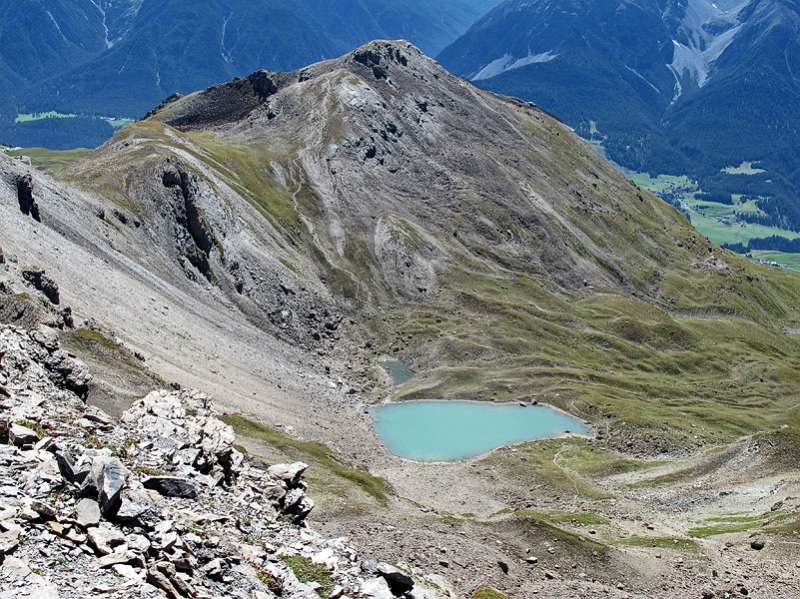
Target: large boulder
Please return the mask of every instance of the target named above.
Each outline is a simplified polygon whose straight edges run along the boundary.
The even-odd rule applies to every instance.
[[[101,512],[99,504],[95,500],[87,498],[83,498],[76,504],[75,511],[75,519],[82,527],[87,528],[98,525],[101,518]]]
[[[114,552],[114,548],[125,543],[125,537],[123,533],[117,529],[108,527],[93,527],[88,529],[87,536],[90,544],[100,556],[108,555]]]
[[[127,481],[128,471],[122,463],[119,458],[104,454],[99,454],[93,461],[89,478],[92,486],[96,489],[98,502],[102,515],[107,518],[113,517],[117,512],[121,503],[121,494]]]
[[[294,488],[298,485],[302,476],[309,467],[307,464],[300,462],[296,462],[292,464],[277,464],[268,468],[268,471],[271,476],[286,483],[289,488]]]
[[[185,478],[168,476],[151,476],[142,481],[143,486],[147,489],[154,490],[165,497],[186,498],[196,498],[198,493],[196,482]]]
[[[232,427],[213,417],[205,420],[202,427],[202,439],[200,443],[200,447],[205,454],[217,456],[229,450],[235,441],[235,434]]]
[[[19,424],[13,424],[9,427],[8,434],[9,441],[14,445],[21,448],[32,446],[40,440],[39,434],[30,428]]]
[[[34,190],[33,179],[29,173],[19,177],[16,182],[18,202],[20,210],[24,215],[29,216],[38,222],[41,222],[41,216],[39,207],[33,195]]]
[[[56,450],[55,455],[60,473],[65,480],[70,483],[75,482],[76,478],[75,467],[75,462],[68,450]]]
[[[58,349],[50,354],[45,362],[51,378],[56,385],[63,387],[73,392],[79,397],[86,400],[89,392],[89,387],[92,377],[86,365],[78,359],[72,357],[65,351]]]
[[[388,564],[380,563],[377,568],[378,574],[385,579],[392,593],[396,596],[403,596],[413,590],[414,586],[414,581],[409,575],[397,568]]]
[[[394,596],[389,587],[385,579],[378,577],[367,580],[361,585],[360,594],[363,597],[367,599],[394,599]]]
[[[146,529],[151,529],[155,527],[161,519],[159,511],[153,504],[145,491],[137,489],[126,488],[123,492],[120,507],[116,515],[116,520],[121,523]]]
[[[298,524],[304,521],[315,506],[314,502],[306,495],[304,490],[300,488],[295,488],[288,491],[284,497],[282,503],[282,510],[284,514],[291,517],[294,522]]]

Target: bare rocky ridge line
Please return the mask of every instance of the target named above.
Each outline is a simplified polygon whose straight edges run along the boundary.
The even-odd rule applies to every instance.
[[[90,407],[63,386],[64,375],[85,377],[85,366],[71,358],[54,374],[49,358],[59,351],[57,340],[44,334],[5,326],[0,329],[0,583],[0,597],[48,599],[95,596],[113,597],[230,598],[264,599],[276,596],[296,599],[361,597],[374,599],[440,597],[400,570],[378,562],[362,561],[344,539],[325,539],[304,524],[314,506],[302,477],[308,466],[300,463],[261,467],[235,450],[233,429],[216,419],[209,398],[202,393],[155,391],[133,405],[116,424],[98,408]]]

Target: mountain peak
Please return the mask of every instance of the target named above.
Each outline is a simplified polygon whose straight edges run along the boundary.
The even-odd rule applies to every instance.
[[[338,224],[325,223],[312,227],[317,232],[331,229],[330,247],[339,248],[340,227],[351,242],[369,247],[377,244],[377,256],[360,258],[343,269],[351,273],[363,268],[367,259],[369,272],[358,285],[369,287],[372,295],[427,296],[438,287],[438,271],[450,262],[457,263],[466,247],[500,246],[522,264],[532,264],[558,287],[579,291],[590,285],[629,290],[634,277],[628,261],[629,244],[613,232],[620,213],[634,221],[651,218],[652,205],[594,152],[573,139],[566,127],[529,105],[489,93],[451,74],[408,42],[376,40],[338,58],[284,74],[263,71],[181,98],[158,111],[153,118],[184,132],[212,132],[222,144],[239,148],[230,152],[254,152],[272,157],[263,167],[264,172],[277,174],[289,196],[296,192],[286,181],[304,181],[320,202],[347,205],[346,209],[325,213]],[[394,272],[381,253],[399,251],[392,245],[407,237],[418,240],[415,250],[402,249],[414,278]],[[595,212],[592,236],[586,234],[587,223],[573,217],[572,210]],[[337,249],[329,263],[352,260],[344,249]],[[576,173],[573,190],[562,188],[564,173]],[[662,262],[646,250],[639,256],[640,263]],[[599,229],[609,233],[602,247],[593,239]],[[683,234],[683,223],[670,217],[665,220]],[[659,224],[658,245],[669,244]],[[549,232],[556,221],[563,230],[558,236]],[[417,223],[426,223],[427,234],[417,233]],[[365,233],[365,239],[352,239],[355,231]],[[510,220],[500,214],[508,212],[517,215]],[[665,218],[658,209],[656,221]]]
[[[399,92],[402,88],[418,88],[430,83],[429,79],[451,77],[440,65],[407,40],[375,40],[359,47],[347,54],[336,59],[319,62],[291,72],[274,72],[262,69],[254,72],[243,78],[238,78],[183,97],[174,95],[149,114],[179,129],[197,129],[235,123],[244,119],[258,108],[262,108],[259,116],[269,121],[279,115],[278,108],[273,109],[268,106],[271,98],[281,90],[342,71],[350,72],[363,82],[387,82]],[[340,79],[336,85],[349,83]]]
[[[386,79],[393,65],[408,66],[410,56],[417,57],[424,56],[420,50],[408,42],[403,40],[392,41],[382,40],[376,40],[357,48],[348,56],[348,60],[362,65],[371,68],[376,79]]]

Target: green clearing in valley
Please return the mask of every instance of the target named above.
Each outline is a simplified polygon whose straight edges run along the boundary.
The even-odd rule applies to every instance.
[[[688,215],[693,226],[715,244],[747,243],[750,239],[774,236],[781,236],[791,239],[800,238],[800,233],[775,227],[740,221],[736,215],[758,213],[759,209],[753,199],[745,198],[739,194],[733,194],[734,205],[730,205],[709,201],[696,199],[697,194],[702,191],[696,182],[683,175],[652,175],[623,169],[624,174],[633,182],[641,187],[660,195],[668,194],[679,200],[684,210]],[[773,261],[790,270],[800,270],[800,255],[781,252],[753,252],[754,257],[762,260]],[[746,162],[736,167],[729,167],[723,170],[728,174],[751,175],[763,172],[754,167],[754,163]]]
[[[18,114],[15,118],[15,124],[22,124],[51,119],[74,119],[78,118],[78,114],[66,113],[62,113],[55,111],[49,111],[45,112]],[[91,118],[101,118],[107,122],[113,129],[117,130],[134,122],[134,119],[123,117],[88,117]]]
[[[800,272],[800,254],[768,250],[755,250],[751,252],[754,259],[766,262],[775,262],[792,271]]]
[[[632,181],[636,184],[655,193],[687,191],[685,192],[699,191],[698,184],[684,175],[658,175],[654,177],[647,173],[631,171],[626,169],[622,169],[623,173]]]
[[[791,239],[797,238],[800,234],[788,230],[751,223],[746,223],[734,221],[727,222],[718,216],[710,216],[690,204],[687,207],[691,217],[691,224],[710,239],[709,240],[718,245],[736,243],[745,243],[751,239],[775,236],[781,236]]]
[[[115,130],[120,129],[134,122],[134,119],[126,118],[109,118],[105,119]]]

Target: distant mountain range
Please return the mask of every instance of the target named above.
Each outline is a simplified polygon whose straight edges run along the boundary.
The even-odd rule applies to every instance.
[[[714,195],[738,193],[754,198],[759,209],[743,217],[758,222],[800,231],[800,60],[800,2],[796,0],[727,0],[715,3],[705,0],[558,0],[509,0],[496,7],[439,56],[444,66],[485,88],[533,101],[573,126],[584,137],[600,142],[611,159],[631,169],[654,173],[686,174],[699,179],[704,190]],[[735,168],[754,163],[756,168]]]
[[[260,69],[290,70],[313,62],[342,55],[361,43],[378,38],[407,38],[428,53],[437,54],[494,5],[497,0],[345,0],[226,0],[41,0],[0,0],[0,144],[69,147],[98,144],[111,135],[111,124],[99,116],[140,117],[166,97],[176,92],[186,93]],[[41,114],[54,112],[69,118],[38,118]]]

